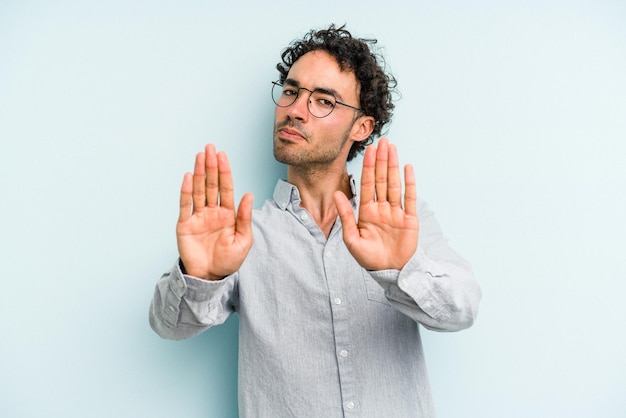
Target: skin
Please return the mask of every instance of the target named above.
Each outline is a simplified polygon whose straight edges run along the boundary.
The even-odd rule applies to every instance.
[[[371,145],[365,150],[361,180],[361,196],[357,223],[350,201],[351,193],[346,165],[348,152],[354,141],[362,141],[371,134],[374,124],[373,119],[345,106],[337,105],[331,114],[324,118],[314,118],[307,109],[308,92],[303,91],[294,104],[287,108],[275,107],[274,151],[275,159],[288,165],[288,181],[299,188],[303,206],[327,237],[339,215],[343,228],[343,238],[350,252],[360,265],[369,270],[402,269],[417,249],[419,224],[416,212],[415,180],[412,165],[404,166],[405,191],[402,196],[402,183],[396,147],[382,137],[377,146]],[[218,152],[212,144],[208,144],[203,152],[197,154],[193,174],[186,172],[181,188],[179,217],[176,230],[179,253],[187,274],[207,280],[218,280],[237,271],[247,256],[253,241],[251,225],[253,198],[250,192],[244,195],[236,210],[234,202],[232,174],[226,153]],[[308,89],[323,88],[334,90],[338,100],[358,107],[359,85],[352,71],[342,71],[334,58],[324,51],[313,51],[302,56],[291,68],[287,78]]]

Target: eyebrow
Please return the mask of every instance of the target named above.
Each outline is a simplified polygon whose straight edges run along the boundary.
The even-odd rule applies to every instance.
[[[339,101],[343,101],[343,99],[341,95],[335,90],[330,88],[318,87],[314,87],[314,88],[310,90],[319,91],[326,94],[330,94],[336,97]],[[289,85],[296,87],[300,87],[300,86],[299,82],[293,79],[288,78],[284,80],[284,84]]]

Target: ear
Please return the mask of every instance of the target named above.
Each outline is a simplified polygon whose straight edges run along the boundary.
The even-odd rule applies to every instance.
[[[358,142],[362,141],[366,139],[370,136],[373,131],[375,124],[375,119],[371,116],[367,116],[363,115],[356,119],[354,123],[352,128],[350,137],[353,141]]]

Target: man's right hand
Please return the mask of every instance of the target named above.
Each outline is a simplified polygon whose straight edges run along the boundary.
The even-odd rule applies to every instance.
[[[252,229],[251,224],[253,197],[251,193],[247,193],[242,197],[238,210],[235,212],[232,175],[228,159],[224,152],[217,153],[213,144],[208,144],[203,152],[197,154],[195,162],[194,173],[186,173],[181,187],[180,210],[176,231],[179,254],[186,273],[192,276],[207,280],[218,280],[238,270],[245,259],[252,245]]]

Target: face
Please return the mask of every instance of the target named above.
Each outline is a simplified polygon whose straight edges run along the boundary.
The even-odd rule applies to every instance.
[[[356,110],[338,104],[329,116],[322,118],[313,117],[308,109],[309,91],[301,90],[296,102],[288,107],[276,106],[274,132],[274,156],[280,162],[296,167],[310,167],[327,165],[338,162],[345,164],[348,152],[353,142],[367,138],[369,132],[363,137],[362,119],[368,117],[362,116],[355,121]],[[313,51],[304,55],[295,62],[288,73],[287,80],[290,85],[311,90],[322,89],[334,92],[338,101],[358,107],[358,83],[352,71],[341,71],[336,59],[324,51]]]

